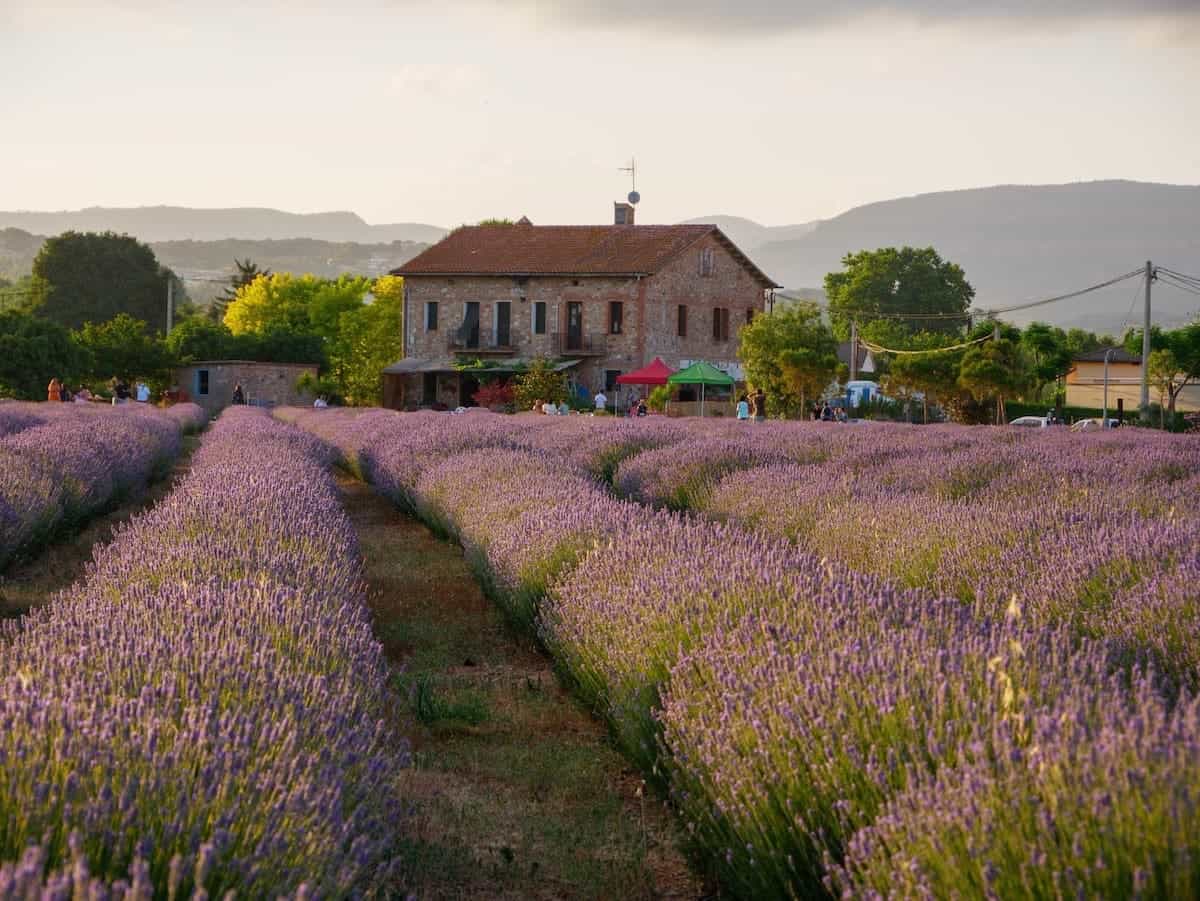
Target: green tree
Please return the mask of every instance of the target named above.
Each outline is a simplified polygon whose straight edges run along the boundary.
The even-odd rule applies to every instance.
[[[1200,381],[1200,318],[1186,326],[1156,335],[1152,332],[1152,348],[1156,343],[1160,346],[1150,354],[1148,375],[1152,383],[1161,386],[1162,394],[1167,401],[1168,412],[1173,416],[1177,399],[1182,390],[1189,385]]]
[[[815,399],[834,378],[837,371],[836,342],[828,326],[822,321],[819,308],[813,303],[797,302],[778,306],[772,313],[757,316],[740,330],[739,358],[750,383],[763,389],[770,397],[772,407],[783,411],[787,415],[796,415],[810,396]]]
[[[1174,413],[1174,399],[1178,390],[1187,382],[1181,374],[1181,365],[1171,348],[1162,348],[1151,352],[1148,359],[1147,374],[1149,385],[1157,391],[1159,397],[1160,415],[1160,427],[1165,427],[1165,418],[1168,405],[1172,414]]]
[[[1020,343],[1029,356],[1036,390],[1040,393],[1045,386],[1053,384],[1057,394],[1063,380],[1071,368],[1074,355],[1069,347],[1066,334],[1063,330],[1042,322],[1033,322],[1021,332]]]
[[[979,402],[995,401],[996,424],[1005,422],[1005,397],[1019,397],[1029,386],[1032,379],[1027,360],[1022,353],[1018,342],[1007,336],[969,348],[964,354],[959,368],[958,385]]]
[[[129,236],[112,233],[82,233],[69,231],[45,241],[33,264],[34,283],[38,292],[37,314],[69,328],[78,330],[85,322],[105,323],[122,313],[149,324],[153,330],[165,331],[167,283],[175,274],[160,265],[150,247]]]
[[[364,277],[343,276],[335,280],[320,278],[312,275],[294,276],[289,273],[261,277],[238,291],[236,298],[227,308],[224,321],[234,335],[249,333],[262,334],[274,331],[315,334],[328,341],[336,337],[340,314],[360,308],[372,282]]]
[[[221,323],[214,322],[206,318],[194,317],[179,322],[165,338],[166,347],[174,358],[182,363],[231,359],[241,356],[232,351],[236,341],[228,328]]]
[[[58,324],[34,316],[23,310],[0,311],[0,396],[12,397],[28,400],[46,400],[49,381],[57,377],[73,387],[84,376],[88,367],[86,355],[72,340],[69,331]]]
[[[217,322],[222,322],[229,304],[235,300],[240,289],[252,284],[258,277],[271,277],[271,270],[262,270],[248,257],[243,261],[239,261],[235,256],[234,262],[237,271],[230,277],[230,285],[225,288],[222,294],[212,300],[209,310],[209,317]]]
[[[402,340],[403,278],[387,275],[376,280],[372,289],[373,301],[339,315],[337,337],[330,343],[329,360],[331,375],[347,403],[359,406],[380,404],[382,400],[382,369],[402,357]]]
[[[881,320],[890,320],[911,332],[922,330],[960,334],[966,318],[945,319],[897,318],[899,314],[965,314],[974,296],[974,290],[958,265],[942,259],[934,248],[887,248],[849,254],[842,259],[843,271],[828,273],[824,281],[834,333],[841,341],[848,338],[852,319],[862,327]]]
[[[533,360],[526,371],[516,376],[513,381],[514,387],[514,401],[518,411],[530,410],[536,401],[557,403],[567,398],[567,387],[565,374],[554,370],[553,364],[549,359],[540,357]]]
[[[961,410],[963,390],[957,381],[965,349],[940,350],[963,343],[961,336],[922,332],[912,337],[901,349],[923,351],[927,353],[895,355],[889,362],[888,372],[883,381],[886,392],[898,396],[922,394],[923,420],[928,422],[928,411],[930,400],[946,409]]]
[[[87,353],[89,362],[89,375],[92,381],[101,382],[116,376],[128,380],[143,379],[157,386],[166,385],[174,362],[164,340],[149,333],[146,323],[126,314],[121,314],[102,324],[87,323],[73,335],[76,344]]]

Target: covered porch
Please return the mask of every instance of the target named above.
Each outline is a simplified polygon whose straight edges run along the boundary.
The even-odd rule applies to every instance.
[[[482,381],[494,378],[510,378],[525,371],[531,361],[523,359],[510,359],[483,366],[467,366],[450,360],[434,361],[405,359],[385,367],[383,371],[383,407],[396,410],[445,409],[475,406],[474,397]],[[556,361],[554,371],[565,372],[573,379],[581,362],[578,358]]]

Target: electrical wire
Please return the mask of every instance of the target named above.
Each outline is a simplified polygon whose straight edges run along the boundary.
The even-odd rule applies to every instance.
[[[1081,296],[1116,284],[1144,273],[1144,269],[1136,269],[1101,283],[1068,293],[1030,302],[1002,308],[994,308],[979,311],[979,314],[986,317],[1033,308]]]
[[[1156,267],[1158,271],[1167,273],[1179,279],[1193,283],[1200,287],[1200,277],[1188,275],[1166,267]]]
[[[1194,284],[1180,279],[1164,271],[1159,271],[1159,280],[1180,290],[1193,294],[1200,295],[1200,283]]]
[[[1085,295],[1111,286],[1144,273],[1144,269],[1139,268],[1094,285],[1064,294],[1000,308],[973,308],[962,313],[928,313],[920,312],[908,313],[841,310],[835,311],[840,315],[851,316],[860,315],[865,318],[876,319],[925,320],[960,320],[976,318],[993,318],[997,315],[1029,309]],[[809,301],[833,311],[827,299],[823,302],[817,301]]]

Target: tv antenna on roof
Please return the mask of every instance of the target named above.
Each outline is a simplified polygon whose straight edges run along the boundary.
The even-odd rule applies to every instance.
[[[620,167],[617,171],[629,173],[631,178],[631,187],[632,189],[628,195],[628,201],[631,205],[635,205],[641,200],[640,195],[636,189],[636,160],[632,158],[628,167]]]

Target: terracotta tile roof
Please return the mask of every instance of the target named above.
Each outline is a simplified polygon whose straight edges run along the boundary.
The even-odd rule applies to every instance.
[[[548,226],[514,225],[464,226],[392,272],[402,276],[436,275],[587,276],[612,275],[629,276],[654,274],[686,248],[712,233],[767,287],[776,287],[715,225]]]

